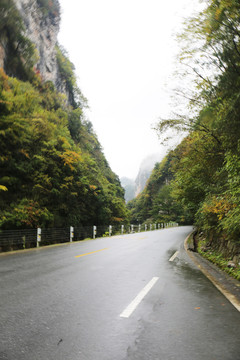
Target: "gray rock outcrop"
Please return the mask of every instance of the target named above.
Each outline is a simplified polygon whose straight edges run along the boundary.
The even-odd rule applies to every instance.
[[[57,38],[60,27],[60,6],[58,0],[52,0],[48,2],[44,0],[12,0],[20,14],[24,25],[24,30],[23,35],[31,41],[36,46],[36,56],[37,60],[34,67],[36,72],[38,72],[44,82],[51,81],[59,92],[66,95],[68,104],[72,104],[72,94],[71,96],[65,80],[61,77],[57,61],[56,50]],[[0,68],[5,68],[7,57],[8,38],[3,36],[0,42]]]
[[[57,36],[59,31],[60,25],[60,15],[55,13],[55,16],[46,16],[41,9],[37,1],[35,0],[14,0],[15,3],[20,13],[26,28],[26,32],[25,34],[35,45],[38,52],[39,58],[38,62],[36,64],[36,68],[40,73],[44,81],[51,80],[60,91],[58,81],[58,68],[57,64],[55,46],[57,42]],[[55,2],[58,0],[54,0]]]

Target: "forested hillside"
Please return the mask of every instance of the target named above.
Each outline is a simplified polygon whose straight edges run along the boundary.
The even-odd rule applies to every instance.
[[[181,88],[176,91],[189,99],[188,114],[175,113],[171,119],[160,119],[157,129],[162,140],[166,130],[186,131],[188,134],[182,142],[161,164],[156,166],[146,188],[137,200],[129,204],[133,221],[140,217],[142,221],[149,218],[162,219],[168,216],[173,220],[184,222],[193,219],[204,239],[206,248],[216,249],[235,257],[235,263],[239,262],[240,216],[240,70],[240,34],[239,29],[240,7],[239,1],[231,0],[212,0],[207,2],[206,8],[196,17],[187,21],[184,33],[181,36],[183,50],[179,58],[181,66],[178,76],[184,81],[187,77],[189,87]]]
[[[193,217],[191,212],[187,207],[183,208],[182,203],[178,200],[176,198],[173,193],[174,165],[178,160],[177,149],[173,151],[170,151],[168,155],[163,160],[161,163],[156,163],[155,167],[152,172],[146,186],[141,194],[128,203],[128,207],[131,212],[131,221],[134,223],[161,223],[176,222],[182,224],[193,224]]]
[[[118,178],[109,167],[91,123],[84,116],[84,106],[85,100],[76,84],[76,79],[74,73],[74,67],[61,47],[56,46],[57,63],[61,81],[67,86],[69,97],[58,92],[51,81],[43,81],[41,73],[33,66],[37,58],[35,46],[24,34],[24,26],[20,14],[12,1],[1,0],[0,42],[5,54],[4,68],[0,69],[0,221],[0,228],[5,229],[36,227],[50,227],[114,224],[122,223],[127,220],[127,212],[124,200],[124,191],[121,186]],[[44,16],[54,16],[55,6],[50,6],[52,2],[38,1],[44,11]]]

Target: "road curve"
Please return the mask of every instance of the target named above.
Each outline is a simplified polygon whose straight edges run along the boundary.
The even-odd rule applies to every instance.
[[[28,252],[21,252],[10,255],[0,256],[1,313],[0,318],[0,360],[17,360],[150,360],[154,359],[165,360],[231,360],[239,358],[240,343],[239,339],[240,319],[239,313],[210,282],[193,263],[184,250],[183,243],[192,227],[181,227],[93,240],[59,247],[40,249]]]

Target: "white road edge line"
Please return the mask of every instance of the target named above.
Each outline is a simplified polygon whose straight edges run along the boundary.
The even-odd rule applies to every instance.
[[[169,260],[170,262],[174,261],[174,260],[178,255],[179,251],[176,251],[173,255]]]
[[[151,281],[145,286],[135,298],[126,308],[120,315],[120,317],[127,318],[131,317],[130,316],[134,311],[143,299],[155,284],[158,281],[159,277],[153,277]]]

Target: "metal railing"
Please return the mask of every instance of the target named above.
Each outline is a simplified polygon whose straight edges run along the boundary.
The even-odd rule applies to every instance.
[[[178,225],[177,223],[170,222],[172,223],[166,223],[138,225],[122,225],[90,226],[69,227],[63,228],[30,229],[8,230],[0,230],[0,252],[4,252],[25,249],[33,248],[50,245],[84,240],[88,238],[92,239],[116,235],[120,235],[140,232],[157,230]]]

